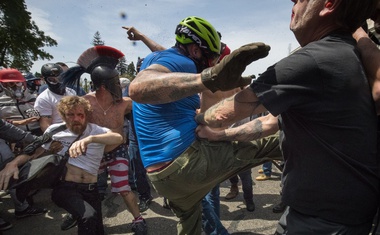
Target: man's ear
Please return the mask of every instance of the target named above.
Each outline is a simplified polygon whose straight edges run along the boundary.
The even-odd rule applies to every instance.
[[[337,8],[341,1],[342,0],[326,0],[324,4],[324,8],[321,10],[320,15],[320,16],[329,15]]]

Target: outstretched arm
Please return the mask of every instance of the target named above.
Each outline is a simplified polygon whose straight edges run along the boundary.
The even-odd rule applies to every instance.
[[[223,58],[221,62],[212,67],[203,70],[200,74],[182,73],[173,73],[163,66],[154,64],[145,69],[137,74],[135,78],[131,83],[129,89],[129,94],[132,99],[137,102],[154,104],[165,103],[178,100],[201,92],[208,89],[214,92],[219,90],[223,91],[227,91],[234,88],[248,85],[251,81],[251,77],[243,78],[242,74],[248,65],[254,61],[267,56],[271,47],[262,43],[252,43],[243,46],[233,52],[229,55]]]
[[[21,141],[27,143],[33,142],[37,137],[15,126],[7,122],[2,119],[0,119],[0,130],[1,138],[6,140],[9,141]]]
[[[134,41],[142,41],[152,52],[156,51],[165,50],[166,48],[157,43],[145,35],[140,32],[132,26],[123,26],[122,28],[126,29],[127,30],[128,38],[129,40]]]
[[[131,83],[129,89],[129,94],[132,99],[133,100],[140,103],[145,103],[154,104],[165,103],[178,100],[201,92],[208,89],[202,83],[200,74],[184,73],[174,73],[165,67],[157,64],[154,64],[139,72],[135,78]]]
[[[109,147],[109,149],[112,149],[116,147],[114,146],[120,145],[123,141],[123,137],[119,134],[111,131],[103,134],[93,135],[91,135],[77,141],[72,144],[69,150],[70,157],[74,157],[74,158],[84,154],[86,152],[88,144],[93,143],[98,143],[106,145],[105,152],[107,152]]]
[[[260,117],[239,126],[222,130],[216,130],[203,125],[197,126],[196,131],[198,137],[206,139],[210,141],[238,141],[245,142],[259,139],[276,133],[279,129],[278,122],[278,118],[270,114]]]

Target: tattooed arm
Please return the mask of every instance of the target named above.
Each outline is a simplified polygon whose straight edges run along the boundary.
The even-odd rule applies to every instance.
[[[208,89],[202,83],[200,74],[182,73],[178,73],[172,72],[165,67],[157,64],[154,64],[139,72],[135,78],[131,83],[129,89],[129,94],[132,99],[137,102],[142,103],[157,104],[171,102],[196,94]]]
[[[266,109],[259,101],[257,97],[250,87],[247,87],[235,95],[225,99],[214,105],[207,110],[203,113],[198,114],[195,118],[198,123],[218,128],[222,127],[229,126],[238,121],[256,114],[265,113]]]
[[[223,130],[215,130],[203,125],[198,126],[196,130],[198,137],[206,139],[210,141],[238,141],[245,142],[254,140],[258,139],[274,134],[279,130],[278,123],[278,118],[270,114],[257,118],[251,121],[236,127]]]

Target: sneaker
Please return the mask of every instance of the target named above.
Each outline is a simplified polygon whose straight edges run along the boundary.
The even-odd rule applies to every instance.
[[[164,197],[163,202],[163,208],[168,209],[170,209],[170,206],[167,198]]]
[[[149,199],[140,199],[139,206],[139,211],[142,212],[143,212],[149,209],[149,205],[150,205],[153,198],[151,197],[147,198]]]
[[[236,198],[238,196],[239,192],[238,186],[234,184],[232,184],[230,190],[230,191],[225,197],[226,200],[230,200]]]
[[[133,231],[135,235],[147,235],[147,226],[145,220],[144,220],[137,222],[133,222],[132,225],[132,231]]]
[[[245,204],[246,204],[246,207],[247,211],[252,212],[255,210],[255,205],[253,201],[254,200],[247,200]]]
[[[269,175],[262,174],[256,177],[257,182],[258,181],[262,181],[269,180],[271,179],[271,176]]]
[[[15,214],[16,218],[24,218],[24,217],[40,215],[46,213],[48,210],[45,208],[37,208],[30,206],[23,211],[15,211]]]
[[[263,174],[263,172],[264,172],[262,168],[261,167],[258,171],[259,174]]]
[[[13,227],[13,225],[9,222],[5,221],[4,219],[0,218],[0,231],[3,231],[7,230]],[[1,235],[1,232],[0,233]]]
[[[64,216],[63,221],[61,225],[61,230],[65,231],[76,226],[78,222],[76,218],[73,218],[75,217],[71,214],[69,213]]]

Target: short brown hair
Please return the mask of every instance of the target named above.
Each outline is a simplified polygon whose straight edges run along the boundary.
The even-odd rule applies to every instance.
[[[86,99],[82,97],[78,96],[64,96],[60,101],[57,106],[58,111],[62,118],[65,120],[65,114],[67,111],[79,106],[79,107],[83,107],[85,113],[87,117],[91,111],[92,113],[92,108],[89,101]]]

